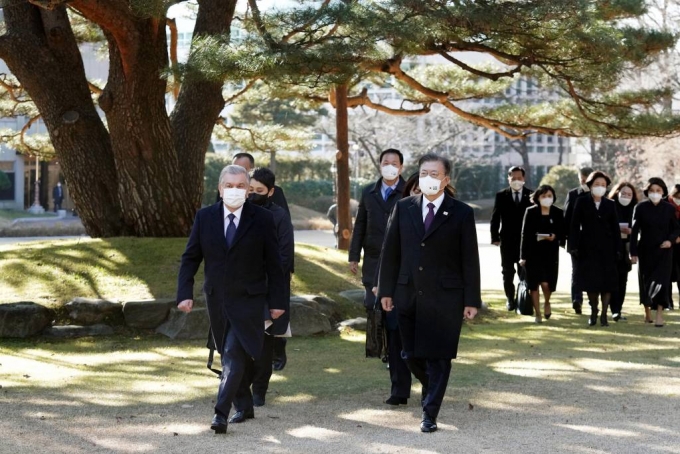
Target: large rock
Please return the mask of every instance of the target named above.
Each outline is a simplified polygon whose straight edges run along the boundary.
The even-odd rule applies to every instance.
[[[353,289],[351,290],[347,290],[339,293],[339,295],[362,306],[364,305],[365,293],[365,289]]]
[[[96,336],[114,335],[114,331],[112,327],[104,324],[97,324],[93,325],[84,326],[74,325],[67,325],[53,326],[45,331],[45,336],[59,338],[72,338]]]
[[[333,300],[322,296],[309,295],[292,296],[289,301],[306,305],[322,313],[329,319],[330,323],[334,326],[341,322],[345,318],[342,313],[340,306],[340,304]]]
[[[331,322],[328,317],[322,313],[319,309],[314,307],[315,302],[305,301],[299,302],[291,301],[290,308],[290,317],[291,331],[293,336],[308,336],[316,334],[323,334],[332,332]]]
[[[0,338],[9,337],[23,338],[37,334],[50,325],[53,319],[53,313],[50,309],[32,302],[16,302],[18,303],[0,304]]]
[[[194,308],[190,313],[185,313],[175,308],[170,309],[168,320],[157,328],[156,332],[173,339],[207,339],[210,326],[207,308],[203,307]]]
[[[167,319],[170,309],[176,306],[174,299],[160,299],[158,300],[134,301],[128,301],[124,303],[122,310],[126,325],[133,328],[144,329],[155,329]]]
[[[367,319],[363,317],[357,317],[359,318],[350,319],[340,322],[337,329],[341,331],[348,328],[359,331],[366,331],[367,325]]]
[[[107,300],[99,299],[75,298],[64,306],[68,312],[68,316],[74,323],[74,325],[93,325],[98,324],[108,319],[114,319],[120,317],[122,310],[122,305],[117,302]]]

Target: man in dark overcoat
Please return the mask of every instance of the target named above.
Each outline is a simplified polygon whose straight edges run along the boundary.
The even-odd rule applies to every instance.
[[[381,177],[373,184],[366,186],[362,193],[353,231],[349,252],[350,272],[357,275],[362,249],[364,253],[362,271],[362,282],[365,287],[364,305],[367,311],[373,311],[377,299],[372,289],[377,285],[375,281],[383,242],[388,220],[393,207],[403,196],[404,180],[401,176],[404,160],[402,153],[395,149],[386,149],[380,155],[380,169]],[[397,327],[392,325],[392,317],[386,321],[387,328],[388,358],[391,385],[390,397],[384,402],[390,405],[407,404],[411,388],[411,374],[400,354],[402,347]],[[368,332],[367,339],[371,337]]]
[[[279,318],[285,310],[285,285],[273,216],[269,211],[245,200],[249,186],[249,175],[242,166],[231,165],[224,168],[220,176],[219,187],[223,201],[200,210],[197,214],[181,263],[178,279],[177,308],[187,313],[193,309],[194,277],[203,261],[205,278],[203,289],[205,293],[213,342],[221,354],[222,372],[211,429],[218,433],[226,433],[228,415],[245,371],[263,351],[265,311],[268,306],[271,319]]]
[[[586,183],[587,178],[594,170],[590,167],[582,167],[579,171],[579,177],[580,185],[570,190],[567,194],[563,208],[565,221],[566,232],[565,243],[568,241],[569,231],[577,198],[583,195],[589,195],[589,189]],[[577,288],[576,279],[578,262],[572,255],[571,259],[572,263],[571,294],[572,306],[576,313],[581,315],[583,300],[583,291]]]
[[[490,225],[491,239],[492,244],[500,247],[503,282],[506,299],[506,308],[510,311],[515,310],[515,288],[514,281],[516,270],[519,271],[520,250],[522,223],[526,209],[532,205],[530,198],[532,191],[524,186],[525,180],[525,171],[522,167],[514,166],[509,169],[508,174],[509,186],[496,194]]]
[[[456,358],[463,319],[473,319],[481,305],[479,255],[473,208],[443,193],[450,181],[451,163],[445,158],[430,154],[422,157],[419,162],[420,175],[419,186],[423,195],[405,198],[397,203],[390,218],[380,262],[378,296],[385,311],[396,310],[403,344],[402,355],[413,373],[423,386],[421,432],[437,431],[436,421],[446,389],[451,369],[451,359]]]

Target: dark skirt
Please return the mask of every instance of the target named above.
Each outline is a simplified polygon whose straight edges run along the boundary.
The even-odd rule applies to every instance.
[[[640,304],[652,308],[659,306],[667,309],[669,300],[672,269],[673,267],[673,248],[667,249],[653,248],[655,249],[641,249],[639,252],[639,272],[640,294]]]
[[[528,289],[534,291],[538,290],[541,283],[547,282],[551,292],[555,292],[558,277],[559,263],[559,246],[557,242],[540,241],[537,245],[537,254],[531,257],[527,258],[525,269],[526,269],[526,278]]]
[[[579,251],[578,265],[576,272],[576,286],[579,291],[590,293],[608,293],[615,292],[618,287],[618,277],[619,273],[618,266],[619,261],[615,253],[603,253],[600,251]]]

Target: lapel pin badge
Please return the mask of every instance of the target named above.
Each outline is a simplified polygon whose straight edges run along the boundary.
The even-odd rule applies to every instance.
[[[448,212],[444,211],[443,214],[443,215],[448,216]]]

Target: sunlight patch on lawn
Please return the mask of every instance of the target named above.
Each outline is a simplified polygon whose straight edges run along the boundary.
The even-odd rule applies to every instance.
[[[570,365],[556,361],[502,361],[489,365],[497,372],[516,376],[540,378],[548,378],[558,380],[566,380],[569,373],[580,372],[582,370]]]
[[[579,367],[588,371],[592,372],[609,373],[613,373],[625,370],[644,370],[652,368],[666,368],[663,366],[649,364],[620,361],[616,361],[603,359],[585,358],[581,358],[579,359],[574,359],[572,362]]]
[[[589,434],[590,435],[594,435],[606,437],[637,437],[641,435],[637,432],[626,430],[605,428],[601,427],[580,425],[559,424],[555,424],[555,426],[569,429]]]
[[[287,433],[292,436],[298,438],[302,438],[313,439],[319,441],[333,441],[338,438],[348,436],[345,433],[324,428],[309,425],[287,431]]]
[[[312,395],[303,393],[293,395],[285,396],[280,396],[276,398],[276,402],[287,403],[299,403],[310,402],[316,400],[316,397]]]

